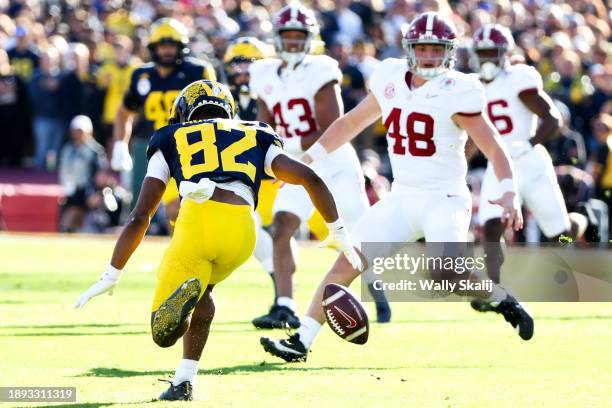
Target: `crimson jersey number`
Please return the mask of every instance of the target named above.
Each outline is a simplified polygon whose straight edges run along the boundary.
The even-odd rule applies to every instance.
[[[307,128],[303,130],[296,128],[293,134],[289,130],[289,126],[283,118],[281,102],[278,102],[273,106],[272,111],[273,119],[275,126],[283,127],[286,137],[298,136],[301,137],[308,135],[317,130],[317,124],[311,108],[307,100],[303,98],[297,98],[295,99],[290,99],[287,104],[287,110],[301,109],[301,114],[298,118],[301,123],[307,123]]]
[[[494,114],[493,111],[496,106],[503,108],[507,108],[509,103],[505,100],[502,99],[498,100],[490,101],[487,106],[487,110],[489,118],[496,128],[501,136],[512,132],[513,128],[513,124],[511,119],[509,115]]]
[[[385,127],[387,128],[389,137],[394,138],[393,149],[393,154],[406,155],[406,147],[404,143],[404,139],[408,139],[408,152],[413,156],[425,157],[432,156],[436,151],[436,147],[433,140],[434,130],[434,119],[431,115],[416,112],[412,112],[408,115],[406,120],[407,136],[400,134],[400,128],[401,108],[394,108],[384,122]],[[417,123],[422,124],[419,130],[414,128]],[[416,142],[424,142],[419,144]]]

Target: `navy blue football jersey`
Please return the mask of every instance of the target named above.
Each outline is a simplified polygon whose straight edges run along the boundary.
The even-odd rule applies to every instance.
[[[282,142],[270,126],[262,122],[225,119],[209,119],[169,125],[156,131],[151,138],[147,150],[147,156],[149,160],[157,150],[161,151],[170,169],[170,174],[179,186],[182,181],[186,180],[196,183],[204,177],[219,183],[240,181],[253,189],[255,200],[257,200],[261,179],[271,179],[265,172],[264,167],[265,157],[271,144],[282,148]]]
[[[142,109],[144,126],[139,129],[139,133],[149,135],[155,130],[167,125],[171,108],[176,98],[184,87],[195,81],[203,79],[216,80],[215,72],[211,64],[189,57],[183,60],[168,77],[160,77],[154,63],[148,63],[138,68],[133,72],[128,90],[124,97],[124,104],[127,109],[138,112]]]

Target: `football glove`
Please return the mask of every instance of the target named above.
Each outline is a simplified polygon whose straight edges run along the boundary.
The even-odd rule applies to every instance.
[[[326,223],[329,230],[329,235],[317,246],[332,248],[337,250],[343,252],[347,259],[354,268],[359,271],[363,271],[363,266],[361,258],[357,251],[355,249],[352,243],[347,230],[344,226],[342,220],[340,219],[332,223]]]
[[[129,171],[133,168],[133,164],[132,159],[129,152],[128,145],[124,140],[118,140],[114,142],[111,161],[111,168],[116,171]]]
[[[81,308],[92,298],[106,292],[112,295],[114,288],[119,281],[122,271],[115,268],[110,265],[109,266],[106,271],[101,275],[100,280],[89,287],[85,292],[80,295],[75,304],[75,308]]]

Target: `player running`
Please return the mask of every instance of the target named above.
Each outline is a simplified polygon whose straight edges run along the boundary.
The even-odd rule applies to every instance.
[[[195,81],[202,79],[216,80],[216,74],[211,64],[188,56],[189,51],[188,44],[189,40],[187,28],[177,20],[170,18],[163,18],[156,21],[151,27],[148,42],[148,46],[153,62],[142,65],[132,75],[129,87],[122,104],[117,113],[113,131],[115,141],[112,154],[111,165],[114,170],[132,170],[132,161],[128,148],[136,113],[142,111],[144,119],[138,128],[138,135],[145,135],[132,145],[136,162],[132,182],[132,189],[134,196],[138,196],[139,189],[145,174],[144,170],[146,141],[152,132],[168,124],[169,113],[175,99],[184,87]],[[179,196],[175,181],[171,180],[162,201],[166,207],[167,213],[171,226],[176,218],[179,206]]]
[[[308,166],[287,156],[282,149],[282,143],[271,128],[264,123],[233,120],[235,114],[234,101],[227,87],[214,81],[201,80],[186,86],[172,107],[171,124],[156,131],[151,138],[147,151],[149,165],[138,200],[116,244],[110,264],[99,280],[80,296],[75,307],[82,307],[93,297],[113,290],[119,281],[122,270],[141,241],[171,177],[177,181],[182,201],[172,240],[162,259],[152,306],[151,325],[153,339],[160,347],[170,347],[183,336],[183,357],[171,385],[159,398],[163,400],[191,400],[199,361],[215,311],[212,294],[213,286],[225,279],[251,256],[255,242],[255,225],[253,210],[257,203],[257,193],[262,179],[274,177],[288,183],[302,185],[327,222],[331,232],[326,244],[345,252],[356,268],[361,267],[361,263],[336,208],[332,195],[320,177]]]
[[[250,88],[258,97],[258,117],[260,121],[273,124],[283,139],[287,152],[298,157],[315,142],[334,120],[342,114],[343,109],[339,86],[342,76],[336,61],[326,55],[310,55],[312,43],[318,32],[318,25],[312,11],[297,3],[293,3],[281,9],[274,18],[275,47],[280,58],[260,59],[250,65]],[[269,313],[252,320],[256,328],[297,328],[301,324],[295,313],[295,303],[293,297],[293,275],[296,269],[295,250],[290,241],[301,224],[308,221],[313,214],[314,208],[305,190],[300,186],[285,186],[279,190],[273,205],[273,261],[274,277],[278,296]],[[349,230],[368,207],[363,175],[357,156],[352,146],[347,143],[325,159],[315,163],[314,167],[324,180],[337,199],[338,209]],[[384,293],[374,291],[380,321],[389,321],[390,311]]]
[[[387,59],[380,64],[370,78],[370,93],[358,106],[334,122],[319,140],[306,153],[303,160],[315,163],[326,158],[381,116],[388,130],[387,139],[394,180],[391,192],[370,208],[353,229],[353,242],[359,247],[364,242],[411,242],[423,237],[428,242],[467,242],[471,211],[471,196],[466,184],[467,163],[465,155],[466,131],[491,162],[500,184],[500,197],[493,201],[502,208],[502,216],[509,226],[520,230],[522,223],[511,164],[495,130],[482,114],[485,105],[484,88],[476,78],[453,70],[457,34],[454,27],[438,13],[428,12],[415,17],[402,40],[408,59]],[[322,308],[322,294],[326,284],[335,283],[348,286],[360,273],[341,255],[317,290],[298,331],[287,339],[279,340],[262,337],[261,344],[266,351],[287,361],[304,361],[313,341],[325,320]],[[458,293],[486,299],[527,341],[533,334],[533,320],[518,302],[501,287],[495,285],[492,292]]]
[[[516,171],[517,195],[530,211],[546,236],[554,240],[562,234],[572,235],[575,239],[578,226],[571,223],[550,156],[542,144],[557,135],[562,125],[561,115],[552,101],[543,90],[542,78],[535,68],[522,64],[509,65],[508,56],[515,43],[509,30],[497,24],[488,24],[477,30],[473,37],[472,62],[474,71],[478,72],[485,88],[488,116],[501,135]],[[482,184],[479,209],[479,221],[483,227],[488,275],[496,283],[500,283],[500,272],[503,256],[499,242],[506,227],[506,221],[501,218],[502,208],[488,201],[500,195],[499,182],[489,161]],[[484,311],[492,310],[489,304],[476,298],[471,304],[476,310]]]

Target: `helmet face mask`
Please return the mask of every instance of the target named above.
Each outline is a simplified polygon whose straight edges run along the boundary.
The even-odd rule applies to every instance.
[[[165,67],[171,67],[181,63],[183,58],[189,51],[188,46],[189,38],[187,30],[185,26],[177,20],[170,18],[163,18],[158,20],[151,26],[148,46],[152,59],[155,63]]]
[[[182,50],[181,44],[171,41],[162,41],[157,43],[151,47],[151,51],[153,55],[153,60],[158,64],[165,67],[172,67],[180,63],[182,59]]]
[[[256,60],[262,59],[268,56],[269,52],[266,44],[254,37],[240,37],[230,44],[227,49],[223,59],[226,75],[227,73],[228,82],[233,89],[239,88],[243,86],[248,86],[249,78],[248,68],[251,63]]]
[[[445,21],[439,14],[431,12],[426,12],[416,17],[410,25],[402,41],[402,44],[406,52],[409,69],[417,75],[427,80],[432,79],[450,69],[454,66],[456,46],[456,31],[452,23]]]
[[[486,81],[492,81],[504,68],[507,64],[507,55],[514,45],[514,41],[510,32],[502,26],[497,24],[488,24],[475,31],[473,38],[473,45],[470,58],[470,64],[473,71],[479,72],[482,79]]]
[[[274,30],[275,34],[274,39],[275,47],[280,58],[291,68],[299,64],[311,51],[313,38],[319,33],[318,24],[312,12],[301,5],[291,4],[281,9],[276,15],[274,19]]]
[[[224,115],[218,118],[233,119],[236,112],[234,100],[230,90],[224,85],[215,81],[205,80],[200,80],[192,83],[183,89],[179,95],[175,100],[170,113],[170,119],[169,124],[174,124],[187,122],[193,119],[194,115],[198,110],[213,107]]]

